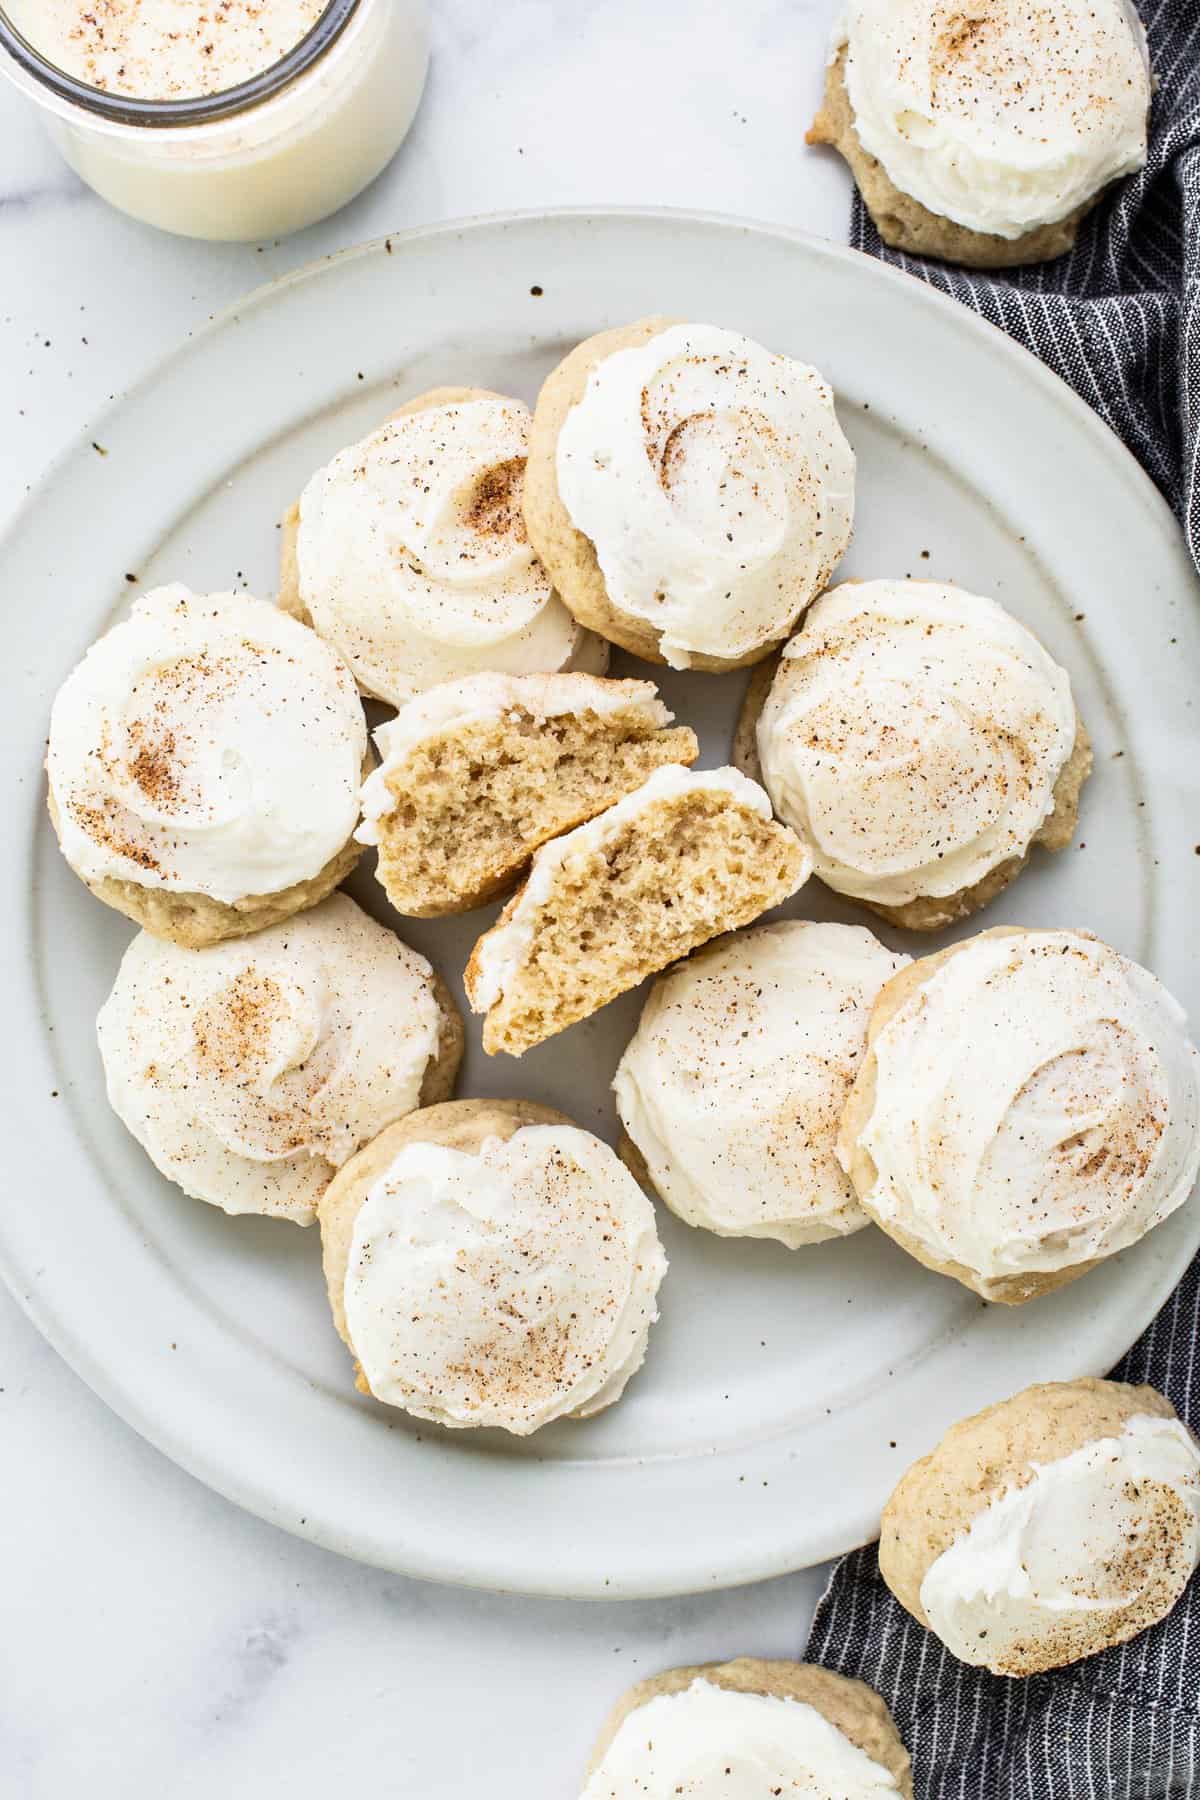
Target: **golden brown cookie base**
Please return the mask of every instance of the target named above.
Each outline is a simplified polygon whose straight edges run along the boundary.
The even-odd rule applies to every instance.
[[[947,896],[919,896],[899,905],[887,905],[849,894],[844,896],[896,926],[913,931],[941,930],[984,908],[1016,879],[1028,862],[1035,845],[1056,853],[1069,845],[1077,828],[1081,791],[1094,765],[1091,740],[1081,717],[1076,710],[1076,733],[1071,752],[1053,786],[1053,807],[1022,855],[1008,858],[971,885]],[[752,672],[735,730],[731,760],[742,773],[764,784],[757,744],[757,725],[782,659],[779,652],[768,662],[760,665]]]
[[[312,630],[313,624],[311,615],[301,599],[297,547],[300,518],[299,501],[290,506],[281,523],[280,566],[280,580],[276,601],[278,608]]]
[[[745,691],[734,734],[731,760],[741,773],[765,787],[757,742],[757,725],[782,660],[781,647],[752,670]]]
[[[858,136],[844,77],[846,50],[844,45],[828,69],[823,103],[807,135],[808,144],[833,146],[849,165],[869,214],[885,244],[906,252],[981,269],[1003,269],[1052,260],[1074,248],[1080,222],[1102,197],[1099,193],[1063,219],[1034,229],[1015,239],[974,231],[932,212],[896,187],[879,161],[866,151]]]
[[[616,1705],[602,1729],[587,1770],[589,1776],[595,1772],[624,1721],[639,1708],[658,1697],[685,1692],[698,1678],[728,1691],[793,1700],[812,1707],[868,1757],[894,1777],[903,1800],[913,1800],[911,1762],[888,1709],[880,1695],[866,1684],[840,1675],[813,1664],[743,1657],[729,1662],[672,1669],[638,1683]]]
[[[523,491],[524,514],[529,539],[569,611],[583,625],[644,660],[661,665],[667,661],[660,649],[661,635],[651,624],[618,608],[611,602],[592,541],[574,527],[558,491],[556,458],[559,434],[570,410],[583,396],[592,368],[617,351],[640,346],[682,320],[658,315],[592,336],[577,346],[545,380],[535,410]],[[688,658],[689,670],[718,673],[757,663],[782,641],[777,638],[733,659],[695,653]]]
[[[370,1190],[403,1148],[412,1143],[430,1143],[476,1155],[488,1138],[498,1137],[505,1141],[526,1125],[571,1125],[575,1122],[553,1109],[529,1101],[468,1099],[423,1106],[385,1129],[341,1168],[326,1190],[318,1206],[324,1272],[335,1330],[352,1351],[345,1315],[344,1290],[356,1218]],[[356,1361],[356,1384],[362,1393],[371,1392]]]
[[[914,1464],[901,1479],[884,1508],[879,1553],[880,1571],[897,1600],[928,1630],[929,1623],[920,1602],[920,1589],[930,1567],[988,1506],[1009,1489],[1026,1485],[1033,1477],[1035,1465],[1059,1460],[1098,1440],[1119,1435],[1128,1420],[1139,1414],[1174,1419],[1172,1405],[1154,1389],[1086,1378],[1074,1382],[1036,1385],[953,1426],[934,1451]],[[1153,1535],[1154,1554],[1163,1560],[1162,1580],[1152,1583],[1144,1604],[1130,1608],[1126,1617],[1089,1630],[1086,1619],[1065,1627],[1053,1640],[1023,1645],[1020,1652],[988,1665],[997,1674],[1024,1676],[1069,1663],[1128,1639],[1166,1613],[1182,1591],[1190,1574],[1190,1558],[1169,1554],[1170,1519],[1164,1516],[1165,1533]]]
[[[643,1155],[626,1130],[622,1129],[616,1147],[618,1156],[646,1193],[652,1198],[666,1204],[654,1183]]]
[[[94,896],[155,936],[184,948],[197,949],[251,935],[314,907],[336,889],[355,867],[364,848],[351,838],[315,876],[272,894],[253,896],[228,904],[199,893],[169,891],[111,877],[92,880],[79,876]],[[53,793],[48,791],[48,810],[57,834],[60,819]]]
[[[434,997],[439,1009],[439,1030],[434,1055],[426,1069],[419,1096],[419,1108],[423,1109],[449,1102],[453,1094],[465,1048],[465,1028],[462,1016],[446,984],[437,972],[431,969],[431,980]]]

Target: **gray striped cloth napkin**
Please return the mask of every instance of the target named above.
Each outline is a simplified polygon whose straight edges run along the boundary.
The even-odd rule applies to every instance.
[[[976,274],[885,248],[856,197],[851,236],[853,245],[935,285],[1030,347],[1090,404],[1139,459],[1175,508],[1200,568],[1200,0],[1140,0],[1157,84],[1147,165],[1086,221],[1074,252],[1058,261],[997,276]],[[841,1560],[818,1607],[807,1650],[809,1659],[868,1682],[883,1694],[913,1755],[918,1800],[1200,1800],[1200,1576],[1168,1619],[1130,1644],[1052,1674],[1016,1682],[959,1664],[897,1604],[881,1580],[873,1546]],[[1195,1264],[1167,1306],[1113,1373],[1120,1380],[1151,1383],[1165,1393],[1194,1429],[1200,1429],[1200,1266]]]

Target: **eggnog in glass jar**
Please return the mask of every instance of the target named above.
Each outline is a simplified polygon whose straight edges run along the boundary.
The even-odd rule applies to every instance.
[[[353,198],[390,160],[408,131],[422,92],[428,63],[428,0],[0,0],[0,69],[39,105],[52,136],[76,173],[113,205],[157,227],[198,238],[249,240],[285,235],[323,218]]]

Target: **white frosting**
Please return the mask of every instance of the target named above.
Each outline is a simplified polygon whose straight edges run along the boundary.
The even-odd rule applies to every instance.
[[[52,710],[47,768],[62,848],[71,866],[89,882],[109,877],[176,892],[199,893],[225,903],[281,890],[315,876],[348,841],[358,820],[359,789],[367,742],[365,719],[352,677],[336,653],[310,631],[265,602],[231,593],[200,597],[177,585],[156,590],[135,601],[131,616],[96,642],[59,691]]]
[[[1053,809],[1053,788],[1074,744],[1077,726],[1069,678],[1022,625],[992,600],[939,583],[882,580],[841,584],[820,598],[785,651],[756,729],[763,778],[779,816],[811,846],[816,874],[834,890],[883,905],[900,905],[918,896],[945,896],[969,887],[1006,860],[1023,854]]]
[[[987,1279],[1063,1269],[1110,1254],[1135,1242],[1184,1203],[1200,1170],[1200,1056],[1186,1037],[1184,1013],[1151,974],[1087,934],[1068,931],[1027,931],[977,937],[958,949],[896,1012],[874,1040],[877,1076],[873,1110],[858,1139],[879,1172],[868,1197],[872,1211],[901,1227],[939,1262],[957,1262]]]
[[[816,1708],[788,1697],[730,1691],[699,1677],[683,1692],[657,1695],[627,1715],[585,1787],[581,1800],[732,1800],[766,1800],[781,1793],[791,1800],[877,1800],[900,1793],[897,1779],[855,1745]]]
[[[329,0],[10,0],[7,10],[13,24],[55,65],[78,80],[105,91],[145,99],[171,100],[215,93],[230,88],[273,66],[313,28]]]
[[[654,730],[667,726],[673,718],[651,682],[609,680],[581,673],[538,675],[513,675],[485,672],[440,685],[410,700],[395,718],[380,726],[373,736],[382,761],[362,787],[363,823],[355,836],[366,845],[379,843],[378,820],[392,811],[395,803],[388,781],[418,745],[464,726],[498,719],[517,708],[540,721],[577,712],[608,716],[637,707]]]
[[[656,1235],[653,1208],[608,1145],[574,1126],[523,1126],[510,1139],[488,1138],[477,1155],[422,1141],[405,1146],[371,1189],[357,1216],[344,1289],[348,1333],[373,1395],[420,1417],[453,1427],[496,1426],[523,1436],[560,1417],[587,1417],[616,1401],[644,1358],[666,1260]]]
[[[531,414],[522,403],[487,394],[397,416],[313,475],[301,497],[297,552],[301,596],[318,631],[338,646],[366,691],[397,706],[438,683],[483,670],[530,672],[604,666],[604,649],[568,614],[527,541],[520,499]]]
[[[313,910],[250,937],[199,950],[183,949],[143,932],[130,945],[96,1026],[111,1105],[163,1174],[190,1194],[234,1214],[256,1212],[309,1223],[334,1171],[362,1144],[418,1105],[424,1075],[438,1048],[440,1015],[428,963],[338,893]]]
[[[714,792],[728,795],[731,802],[751,809],[764,819],[771,819],[770,801],[762,788],[731,767],[696,771],[672,763],[656,770],[642,786],[593,819],[543,845],[533,856],[530,872],[509,914],[479,940],[468,976],[468,999],[475,1012],[486,1012],[497,1003],[528,955],[540,909],[545,905],[565,864],[584,864],[637,824],[647,809],[693,793]],[[810,871],[806,858],[795,887],[800,888]]]
[[[1145,162],[1150,85],[1143,32],[1126,0],[977,0],[968,8],[925,0],[847,0],[835,40],[846,45],[845,81],[861,145],[881,163],[895,186],[934,213],[968,228],[1012,240],[1072,213],[1111,181]]]
[[[1200,1562],[1200,1448],[1179,1421],[1140,1414],[1127,1421],[1119,1436],[1099,1439],[1060,1459],[1032,1466],[1032,1479],[995,1497],[926,1572],[919,1598],[932,1630],[960,1660],[1006,1673],[1005,1665],[1041,1642],[1062,1643],[1067,1661],[1073,1632],[1086,1644],[1142,1598],[1150,1582],[1161,1580],[1164,1559],[1162,1489],[1174,1495],[1182,1509],[1181,1587]]]
[[[869,1012],[881,986],[911,959],[888,951],[863,927],[785,921],[736,934],[680,965],[655,984],[613,1080],[619,1114],[661,1197],[686,1222],[724,1235],[772,1238],[793,1247],[851,1233],[869,1222],[834,1154],[840,1116],[865,1045]]]
[[[661,653],[672,667],[687,668],[695,654],[733,658],[785,636],[804,608],[824,585],[850,539],[856,461],[836,419],[831,390],[814,368],[768,351],[740,334],[704,324],[667,327],[643,345],[615,351],[592,369],[583,396],[566,417],[557,444],[557,486],[572,523],[591,540],[613,604],[659,631]]]

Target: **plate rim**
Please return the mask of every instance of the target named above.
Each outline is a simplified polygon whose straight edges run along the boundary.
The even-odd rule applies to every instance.
[[[871,279],[904,292],[956,321],[959,330],[1003,351],[1111,460],[1118,452],[1122,476],[1165,549],[1189,574],[1193,573],[1178,523],[1166,500],[1136,458],[1087,403],[1032,352],[970,308],[918,278],[849,247],[793,227],[732,214],[680,208],[613,205],[515,209],[468,216],[392,231],[310,260],[248,291],[150,362],[51,458],[0,533],[0,559],[34,525],[40,508],[53,504],[52,490],[131,401],[164,378],[174,366],[250,312],[269,306],[280,293],[318,278],[340,264],[401,252],[408,246],[488,229],[597,220],[715,228],[777,239],[830,261],[871,270]],[[120,1376],[44,1292],[15,1255],[0,1212],[0,1276],[32,1323],[82,1380],[128,1425],[189,1473],[230,1500],[286,1530],[336,1552],[422,1578],[475,1587],[574,1597],[647,1598],[733,1586],[790,1572],[800,1566],[792,1549],[782,1544],[768,1563],[759,1557],[751,1569],[738,1565],[732,1550],[718,1574],[693,1557],[687,1576],[587,1578],[566,1582],[557,1570],[528,1571],[512,1582],[480,1565],[480,1557],[452,1559],[418,1545],[406,1545],[401,1556],[382,1560],[375,1547],[348,1542],[322,1520],[301,1523],[247,1471],[195,1448],[188,1440],[186,1417],[166,1416]],[[1179,1274],[1165,1263],[1153,1282],[1154,1307],[1140,1329],[1145,1328],[1176,1286]],[[847,1509],[847,1532],[866,1542],[875,1527]],[[1124,1325],[1110,1332],[1110,1366],[1131,1342]]]
[[[1177,547],[1183,531],[1164,495],[1130,449],[1079,394],[1026,345],[941,288],[869,254],[807,230],[753,216],[706,209],[612,203],[490,210],[388,231],[316,257],[248,289],[245,294],[206,316],[203,322],[145,364],[135,378],[108,399],[89,425],[83,425],[51,456],[30,489],[18,502],[0,530],[0,557],[42,501],[42,490],[51,485],[65,466],[90,446],[91,435],[167,368],[207,338],[219,334],[241,314],[267,303],[275,294],[305,282],[334,265],[392,251],[387,248],[485,228],[554,221],[586,222],[593,219],[673,222],[733,229],[788,241],[852,265],[866,265],[888,284],[919,290],[933,306],[1014,354],[1032,377],[1068,409],[1095,440],[1124,459],[1127,471]]]

